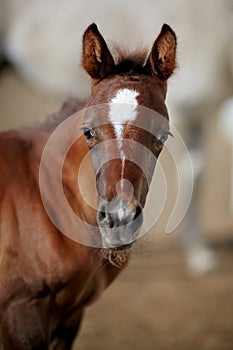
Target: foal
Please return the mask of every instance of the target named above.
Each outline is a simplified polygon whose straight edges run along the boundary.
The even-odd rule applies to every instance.
[[[92,95],[87,101],[69,100],[53,119],[37,128],[31,128],[1,133],[0,138],[1,189],[0,198],[0,313],[2,340],[5,350],[70,349],[79,328],[84,308],[96,299],[126,265],[130,254],[129,249],[135,239],[137,239],[142,221],[142,213],[149,187],[149,180],[153,174],[155,163],[152,156],[158,157],[169,134],[168,122],[162,124],[157,115],[168,121],[168,115],[165,103],[167,80],[175,69],[176,37],[169,25],[164,25],[152,48],[148,58],[143,54],[124,55],[114,60],[96,25],[92,24],[85,32],[83,38],[83,66],[92,79]],[[76,227],[76,231],[86,239],[91,235],[92,228],[96,228],[100,238],[102,250],[107,253],[105,258],[93,244],[81,244],[66,232],[66,227],[60,230],[60,224],[67,219],[55,191],[46,204],[43,199],[57,181],[54,177],[54,170],[60,161],[59,157],[49,154],[49,162],[45,163],[41,161],[55,129],[70,116],[85,108],[81,125],[77,126],[84,133],[74,142],[70,141],[75,130],[73,125],[67,128],[61,139],[70,142],[71,146],[62,165],[62,184],[66,198],[73,212],[86,223]],[[86,192],[96,192],[97,211],[90,207],[82,198],[82,192],[77,183],[77,173],[88,154],[92,156],[87,162],[89,169],[86,175]],[[135,156],[140,159],[141,167],[129,159],[135,148],[129,145],[140,143],[149,151]],[[106,258],[111,252],[125,256],[120,267],[116,266],[112,260]],[[139,106],[155,112],[155,118],[148,118],[140,113]],[[103,114],[87,113],[93,106],[105,106],[101,109]],[[107,142],[114,146],[101,148]],[[40,189],[41,179],[47,183]],[[40,177],[40,163],[43,171]],[[153,129],[158,133],[155,138]],[[116,154],[109,157],[109,152]]]

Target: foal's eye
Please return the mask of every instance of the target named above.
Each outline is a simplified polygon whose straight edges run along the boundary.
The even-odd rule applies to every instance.
[[[164,145],[167,140],[169,136],[174,136],[170,133],[172,132],[167,131],[165,132],[162,133],[162,134],[158,139],[159,144]]]
[[[87,141],[91,141],[95,136],[93,131],[90,129],[85,127],[81,128],[83,129],[84,136],[85,136]]]

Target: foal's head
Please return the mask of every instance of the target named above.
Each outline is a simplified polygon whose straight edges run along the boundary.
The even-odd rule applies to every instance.
[[[96,175],[96,185],[99,197],[98,202],[97,222],[99,226],[104,248],[127,249],[137,237],[142,221],[142,213],[156,161],[169,134],[168,115],[165,103],[167,80],[175,69],[176,46],[176,35],[168,25],[163,25],[160,33],[155,41],[148,57],[144,54],[122,55],[115,62],[105,41],[99,32],[96,25],[92,24],[85,32],[83,38],[83,66],[92,79],[92,94],[87,106],[96,106],[91,113],[87,113],[84,119],[83,129],[87,144],[92,153],[92,158]]]

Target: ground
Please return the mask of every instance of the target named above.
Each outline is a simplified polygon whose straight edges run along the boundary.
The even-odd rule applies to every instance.
[[[160,232],[155,232],[150,239],[138,243],[133,252],[133,256],[129,266],[97,302],[86,311],[80,334],[74,345],[74,350],[104,350],[113,349],[130,350],[175,350],[233,350],[233,240],[232,231],[226,232],[227,225],[223,231],[223,224],[228,222],[220,215],[212,215],[208,210],[212,204],[217,203],[210,198],[210,205],[205,206],[206,210],[202,212],[206,223],[214,221],[218,231],[213,234],[211,230],[206,237],[216,253],[218,260],[218,265],[215,270],[203,276],[196,277],[188,275],[186,268],[184,251],[181,249],[177,233],[167,236]],[[23,82],[10,67],[4,67],[0,73],[0,125],[1,129],[25,124],[43,119],[45,115],[56,110],[60,105],[62,98],[56,98],[37,92]],[[217,187],[211,184],[215,178],[211,175],[206,178],[212,192]],[[217,183],[224,182],[220,178],[221,173]],[[221,161],[226,157],[220,157]],[[218,191],[223,192],[222,188]]]
[[[74,350],[99,350],[116,349],[127,350],[131,349],[138,350],[168,350],[172,349],[187,350],[233,350],[233,279],[232,275],[233,267],[233,242],[229,242],[213,244],[213,248],[216,252],[219,263],[215,271],[201,277],[190,277],[186,271],[183,251],[177,246],[175,237],[166,237],[166,244],[161,245],[158,239],[143,255],[138,251],[140,244],[129,266],[107,291],[97,303],[88,309],[82,327],[81,332],[74,346]]]

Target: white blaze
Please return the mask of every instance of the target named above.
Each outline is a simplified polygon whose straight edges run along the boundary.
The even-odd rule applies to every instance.
[[[124,125],[136,119],[137,115],[137,108],[138,104],[137,97],[140,95],[138,91],[125,88],[118,90],[114,98],[110,101],[109,118],[114,128],[115,133],[117,140],[121,158],[122,162],[122,169],[121,176],[123,179],[125,159],[125,155],[123,149],[123,143],[122,141],[124,129]]]

